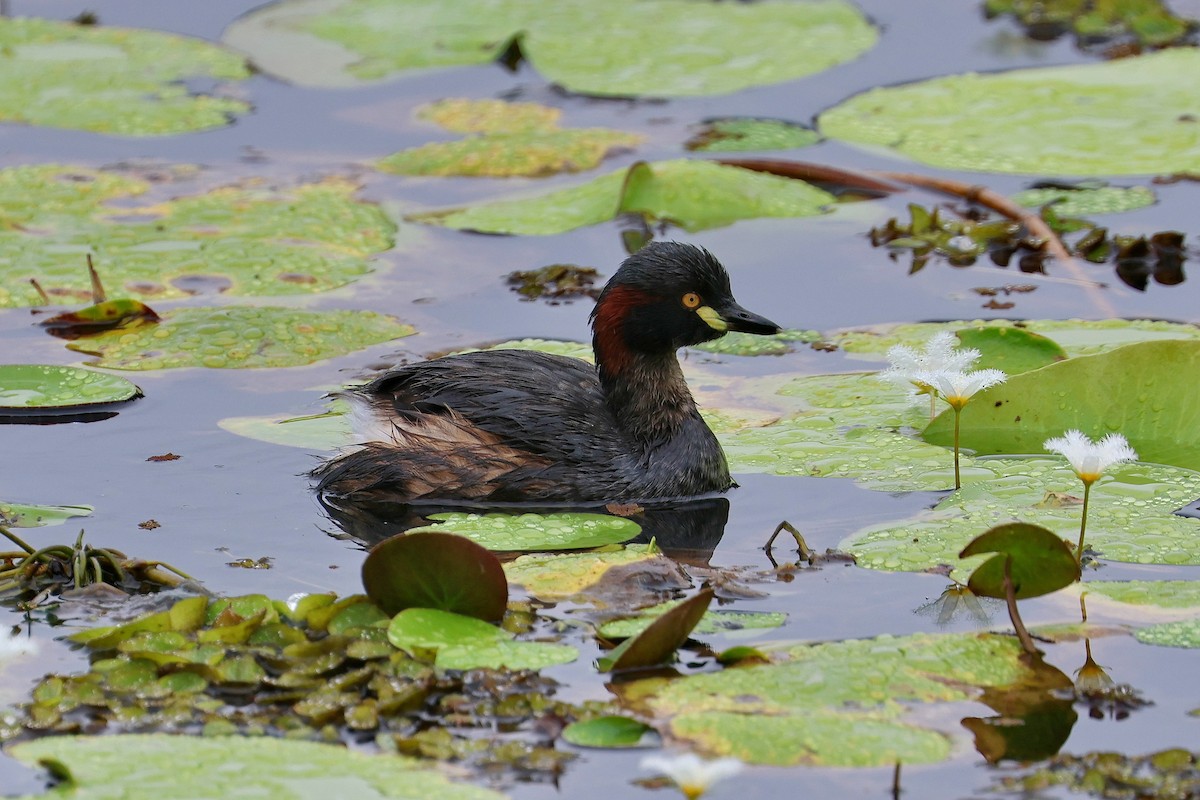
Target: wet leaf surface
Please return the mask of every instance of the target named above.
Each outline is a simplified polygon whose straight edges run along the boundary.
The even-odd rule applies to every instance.
[[[817,143],[821,139],[820,135],[811,129],[801,125],[780,120],[743,118],[730,118],[708,121],[700,129],[685,145],[689,150],[708,152],[738,152],[793,149],[805,147]]]
[[[498,552],[587,549],[623,543],[637,536],[642,528],[633,520],[601,514],[568,513],[560,514],[501,514],[437,513],[428,518],[436,524],[413,529],[409,532],[440,532],[462,536],[490,550]]]
[[[251,76],[243,57],[205,41],[155,31],[88,26],[34,18],[0,19],[0,71],[6,76],[0,91],[0,120],[129,136],[167,135],[227,126],[235,116],[248,112],[251,106],[243,100],[187,91],[182,80],[207,77],[236,82]]]
[[[1119,799],[1134,796],[1148,800],[1166,800],[1193,795],[1200,790],[1200,772],[1197,754],[1183,749],[1170,749],[1142,756],[1134,756],[1109,751],[1085,753],[1081,755],[1063,754],[1051,759],[1049,763],[1016,775],[1000,777],[996,782],[1006,791],[1041,791],[1060,786],[1095,797]]]
[[[511,0],[451,8],[430,0],[407,0],[401,4],[378,0],[347,0],[316,5],[278,3],[243,19],[225,33],[225,42],[251,53],[259,66],[288,80],[305,85],[343,85],[389,78],[406,70],[483,63],[496,60],[519,35],[521,54],[547,79],[573,92],[604,95],[638,95],[665,96],[717,94],[801,77],[852,59],[875,44],[877,32],[852,5],[835,0],[796,4],[766,1],[752,5],[698,4],[669,0],[646,2],[618,0],[598,5],[582,0],[566,0],[549,9],[534,0]],[[659,32],[679,28],[673,37],[662,37]],[[303,41],[304,58],[295,56]]]
[[[51,409],[60,410],[124,402],[143,396],[141,390],[133,383],[120,377],[74,367],[28,364],[0,364],[0,417],[17,414],[24,410],[33,411]]]
[[[17,528],[28,528],[62,524],[69,519],[90,515],[94,509],[90,506],[83,505],[57,506],[11,503],[0,501],[0,525]]]
[[[1104,186],[1095,188],[1035,188],[1021,192],[1013,196],[1013,201],[1025,207],[1040,207],[1053,203],[1055,214],[1065,217],[1118,213],[1152,205],[1157,201],[1154,193],[1146,187],[1137,186],[1125,188]]]
[[[388,614],[395,614],[409,608],[437,609],[489,621],[500,620],[507,606],[508,589],[504,571],[499,561],[488,550],[465,537],[444,533],[420,533],[392,537],[374,548],[363,563],[363,583],[369,596]]]

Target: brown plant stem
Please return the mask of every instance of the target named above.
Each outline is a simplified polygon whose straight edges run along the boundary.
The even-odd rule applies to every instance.
[[[1012,560],[1011,556],[1006,556],[1005,563],[1003,584],[1005,591],[1005,598],[1010,619],[1023,650],[1031,656],[1037,657],[1042,654],[1034,645],[1032,638],[1025,627],[1018,612],[1015,594],[1016,590],[1011,578],[1011,566]]]

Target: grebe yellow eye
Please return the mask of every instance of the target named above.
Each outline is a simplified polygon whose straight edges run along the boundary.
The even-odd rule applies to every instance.
[[[682,296],[682,304],[689,309],[695,309],[699,307],[701,303],[701,299],[699,295],[693,292],[689,292]]]

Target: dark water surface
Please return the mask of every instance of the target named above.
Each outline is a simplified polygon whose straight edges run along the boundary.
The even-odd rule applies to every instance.
[[[418,327],[419,335],[309,367],[255,371],[181,370],[129,374],[147,397],[108,421],[88,425],[0,426],[1,497],[22,503],[91,503],[96,513],[68,526],[27,532],[35,542],[59,541],[84,525],[90,542],[173,563],[220,593],[356,592],[362,549],[327,535],[331,528],[300,474],[315,464],[316,453],[241,439],[216,426],[223,417],[321,410],[320,389],[369,373],[369,368],[483,342],[526,337],[585,339],[588,302],[553,306],[521,301],[502,284],[506,273],[564,261],[594,266],[607,276],[625,255],[616,222],[552,237],[489,237],[439,229],[414,230],[416,246],[381,256],[377,273],[347,288],[311,299],[312,307],[370,309],[394,314]],[[859,5],[884,29],[881,43],[859,60],[810,78],[722,97],[635,103],[562,96],[526,66],[514,74],[494,66],[436,71],[364,89],[302,90],[259,75],[243,85],[256,110],[226,129],[171,137],[138,139],[0,125],[0,166],[49,161],[97,166],[130,160],[200,163],[212,185],[252,175],[286,181],[332,173],[362,173],[366,197],[403,208],[431,207],[508,194],[519,186],[573,184],[580,176],[532,180],[405,179],[372,173],[361,164],[430,137],[410,123],[412,107],[443,96],[512,97],[563,107],[565,126],[601,125],[644,132],[651,138],[639,152],[609,161],[606,170],[635,160],[679,157],[690,125],[710,116],[763,115],[807,122],[823,109],[872,86],[955,73],[1086,61],[1067,42],[1029,43],[1008,22],[985,23],[975,3],[961,0],[860,0]],[[695,235],[671,234],[709,248],[729,266],[740,302],[786,326],[821,329],[887,322],[993,316],[973,287],[1034,283],[1003,316],[1041,318],[1104,317],[1081,285],[1060,274],[1043,277],[983,266],[961,269],[933,264],[915,276],[867,243],[863,232],[931,196],[915,190],[813,219],[749,221]],[[767,587],[770,597],[741,607],[788,612],[790,621],[773,638],[817,640],[941,630],[935,614],[917,612],[947,585],[943,578],[828,566]],[[937,500],[929,495],[889,496],[843,481],[744,475],[712,564],[769,567],[760,545],[780,519],[790,519],[819,550],[866,525],[907,516]],[[1200,704],[1192,681],[1200,662],[1196,652],[1139,646],[1126,636],[1093,641],[1094,656],[1120,682],[1133,683],[1155,704],[1122,721],[1079,719],[1063,751],[1106,749],[1140,753],[1161,747],[1194,745],[1197,721],[1183,712]],[[231,21],[259,4],[249,0],[13,0],[12,14],[70,18],[91,9],[103,24],[160,29],[215,39]],[[752,769],[712,797],[884,797],[890,792],[891,770]],[[633,783],[640,754],[588,752],[571,764],[558,785],[520,785],[506,789],[517,798],[650,797]],[[964,734],[953,760],[904,771],[907,798],[976,797],[993,776]],[[1109,267],[1090,267],[1117,315],[1197,321],[1197,283],[1135,291],[1117,282]],[[24,309],[0,311],[0,361],[70,364],[74,355],[34,326]],[[1196,185],[1157,186],[1158,205],[1121,216],[1114,227],[1125,233],[1196,229]],[[47,660],[10,669],[3,702],[15,701],[43,671],[76,669],[83,659],[53,642],[54,630],[33,627]],[[909,169],[912,165],[828,141],[786,157],[851,168]],[[547,671],[565,684],[560,696],[573,700],[608,696],[586,653],[579,663]],[[768,365],[804,373],[854,369],[841,355],[801,351]],[[1023,605],[1029,622],[1072,620],[1071,600],[1045,599]],[[919,172],[983,183],[1006,194],[1024,187],[1028,178],[946,172],[919,166]],[[1069,675],[1084,662],[1082,642],[1048,647],[1049,660]],[[26,791],[41,784],[0,761],[0,778],[8,791]],[[938,711],[941,728],[954,731],[961,716],[989,715],[983,705]],[[264,556],[273,559],[272,570],[227,568],[226,561]],[[726,360],[712,369],[741,375],[761,367]],[[1109,565],[1104,578],[1144,576],[1133,566]],[[948,629],[986,627],[986,622],[957,616]],[[150,463],[147,456],[180,453],[178,462]],[[995,624],[1006,622],[1003,610],[990,606]],[[162,525],[151,532],[137,526],[150,518]],[[1164,577],[1196,577],[1183,569]]]

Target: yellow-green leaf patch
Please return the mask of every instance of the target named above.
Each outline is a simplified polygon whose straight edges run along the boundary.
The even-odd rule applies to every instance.
[[[465,537],[493,551],[531,551],[585,549],[623,543],[637,536],[642,528],[633,520],[603,514],[571,513],[538,514],[530,513],[517,515],[500,513],[479,514],[451,512],[434,514],[428,518],[438,523],[408,531],[450,533]]]

